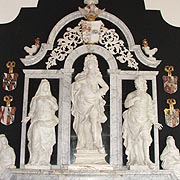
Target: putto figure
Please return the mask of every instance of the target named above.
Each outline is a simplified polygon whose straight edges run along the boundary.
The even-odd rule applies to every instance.
[[[152,126],[153,125],[158,128],[162,130],[162,125],[158,123],[155,122],[153,108],[152,100],[151,96],[147,93],[146,94],[147,88],[147,83],[145,79],[141,76],[138,76],[135,80],[135,84],[136,90],[128,94],[125,100],[124,107],[129,109],[125,111],[124,110],[123,116],[124,120],[123,125],[123,133],[124,145],[126,149],[125,153],[126,153],[128,160],[127,165],[131,167],[132,166],[147,166],[151,169],[155,167],[154,163],[150,160],[149,153],[149,148],[152,142],[151,132]]]
[[[153,57],[158,50],[158,48],[152,48],[152,50],[149,46],[147,39],[145,39],[144,38],[143,43],[142,49],[144,50],[145,54],[149,56],[148,58],[152,60],[157,60],[155,59],[157,58]]]
[[[40,84],[38,89],[35,95],[32,99],[30,105],[30,111],[28,115],[24,121],[22,122],[28,122],[31,118],[31,123],[29,128],[28,131],[27,137],[29,142],[28,147],[30,154],[28,165],[43,166],[49,166],[50,164],[50,160],[53,149],[54,144],[56,143],[55,132],[55,127],[58,123],[58,119],[55,114],[55,113],[58,109],[57,100],[53,97],[51,93],[49,81],[45,79],[43,79]]]
[[[72,83],[72,115],[74,116],[74,120],[73,127],[77,135],[78,139],[76,150],[97,150],[101,153],[104,153],[104,149],[102,141],[102,136],[101,134],[102,130],[101,123],[105,123],[107,119],[104,113],[104,109],[105,101],[102,97],[105,95],[109,88],[105,81],[103,80],[102,75],[98,67],[98,62],[96,56],[92,54],[85,56],[84,67],[82,72],[78,74],[75,78],[75,82]]]
[[[162,164],[161,165],[163,169],[168,170],[174,170],[180,172],[180,154],[178,149],[175,144],[175,140],[174,140],[173,136],[168,136],[166,140],[166,146],[163,151],[160,157],[160,158],[162,162]],[[179,174],[180,176],[180,173]]]
[[[15,168],[15,160],[16,158],[15,153],[13,149],[13,148],[8,145],[8,141],[5,135],[4,134],[0,134],[0,174],[7,168]]]
[[[40,46],[40,39],[38,36],[34,41],[34,43],[31,47],[25,46],[24,49],[29,55],[28,55],[25,57],[33,56],[37,51]]]

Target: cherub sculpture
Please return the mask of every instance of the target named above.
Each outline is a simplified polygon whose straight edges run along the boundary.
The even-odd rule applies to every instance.
[[[34,45],[30,46],[32,47],[25,46],[24,49],[29,55],[27,56],[31,56],[36,53],[40,45],[40,38],[37,37],[34,41],[35,41]]]
[[[13,148],[8,145],[8,141],[5,135],[4,134],[0,134],[0,173],[7,168],[15,168],[15,160],[16,158],[15,153],[13,149]]]
[[[148,42],[145,38],[143,41],[143,45],[142,49],[144,50],[145,54],[149,56],[149,59],[153,59],[153,60],[157,58],[153,57],[153,55],[159,50],[156,48],[152,48],[151,50],[148,44]]]
[[[168,136],[166,140],[166,146],[163,151],[160,157],[160,158],[162,162],[161,166],[162,166],[163,169],[168,170],[172,170],[179,171],[180,173],[180,154],[178,149],[175,144],[175,140],[174,140],[173,136]]]

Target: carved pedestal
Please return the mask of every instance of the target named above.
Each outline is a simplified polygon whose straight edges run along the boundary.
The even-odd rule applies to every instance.
[[[75,163],[69,166],[68,169],[73,170],[79,170],[77,169],[85,170],[83,169],[89,170],[93,169],[100,170],[113,170],[112,166],[109,165],[105,160],[105,158],[107,154],[105,152],[99,153],[99,151],[97,150],[78,150],[76,154],[75,155],[76,158]]]
[[[78,150],[76,154],[75,153],[76,161],[75,159],[75,164],[79,165],[82,164],[82,165],[87,164],[107,164],[106,160],[105,162],[105,156],[108,154],[104,153],[106,152],[100,153],[96,150]]]

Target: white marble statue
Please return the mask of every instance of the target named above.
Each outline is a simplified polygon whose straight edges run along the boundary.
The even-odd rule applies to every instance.
[[[7,168],[15,168],[15,160],[16,158],[15,153],[12,147],[9,146],[8,141],[5,135],[4,134],[0,134],[0,173]]]
[[[166,146],[163,151],[160,157],[160,158],[162,162],[161,166],[162,166],[163,169],[169,170],[173,170],[178,171],[180,172],[180,154],[178,149],[175,144],[175,140],[174,140],[173,136],[168,136],[166,140]]]
[[[28,147],[30,154],[28,165],[43,166],[49,166],[50,164],[50,160],[53,149],[54,144],[56,143],[55,132],[55,127],[58,123],[58,119],[55,114],[55,113],[58,109],[57,100],[52,96],[50,88],[50,84],[48,80],[44,79],[42,79],[38,89],[35,95],[32,99],[30,105],[30,111],[28,115],[24,121],[25,123],[31,120],[31,123],[27,135],[29,143],[28,142]]]
[[[34,43],[31,47],[25,46],[24,49],[28,54],[27,57],[34,55],[37,51],[40,46],[40,38],[37,37],[34,41]]]
[[[102,141],[102,134],[101,136],[102,130],[101,123],[104,123],[107,119],[104,113],[104,109],[105,101],[102,97],[105,95],[109,88],[105,81],[103,80],[102,75],[98,67],[98,62],[96,56],[92,54],[85,56],[84,67],[82,72],[78,74],[75,78],[75,82],[72,83],[72,115],[74,116],[74,120],[73,127],[77,135],[78,139],[76,150],[97,150],[101,153],[104,153],[104,149]]]
[[[151,169],[155,167],[154,163],[150,160],[149,153],[149,148],[152,141],[151,133],[152,125],[156,125],[154,126],[162,130],[162,125],[158,123],[155,122],[153,108],[152,100],[151,96],[147,93],[146,94],[147,88],[147,83],[145,79],[141,76],[138,76],[135,80],[135,84],[136,90],[128,94],[125,100],[125,108],[129,108],[123,112],[123,116],[124,120],[123,125],[123,133],[124,145],[126,149],[125,153],[126,153],[128,161],[127,164],[129,167],[134,166],[146,166]]]
[[[145,39],[144,38],[143,43],[142,49],[144,50],[145,54],[149,56],[148,58],[152,60],[157,60],[155,59],[157,58],[153,57],[158,50],[158,48],[150,48],[149,44],[148,46],[148,41]]]

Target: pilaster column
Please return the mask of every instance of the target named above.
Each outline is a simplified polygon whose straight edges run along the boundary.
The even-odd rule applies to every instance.
[[[122,90],[121,85],[122,87],[121,82],[118,81],[117,76],[117,70],[111,70],[113,69],[109,70],[108,71],[110,75],[110,164],[112,165],[113,169],[121,169],[122,165],[123,165],[122,158],[122,135],[122,110],[121,106],[122,102],[121,93]]]
[[[21,141],[20,156],[20,168],[24,168],[25,166],[25,155],[26,139],[26,124],[24,123],[22,123],[21,134]],[[27,115],[27,111],[28,97],[29,81],[29,77],[25,76],[27,75],[25,74],[24,86],[24,90],[23,105],[22,120],[25,119],[26,115]]]
[[[69,164],[70,164],[70,139],[71,121],[71,87],[72,75],[73,69],[64,69],[62,70],[63,74],[63,80],[61,84],[60,82],[60,98],[62,102],[61,101],[60,114],[60,121],[58,131],[58,142],[59,140],[58,147],[58,157],[57,161],[61,168],[62,169],[67,169]]]

